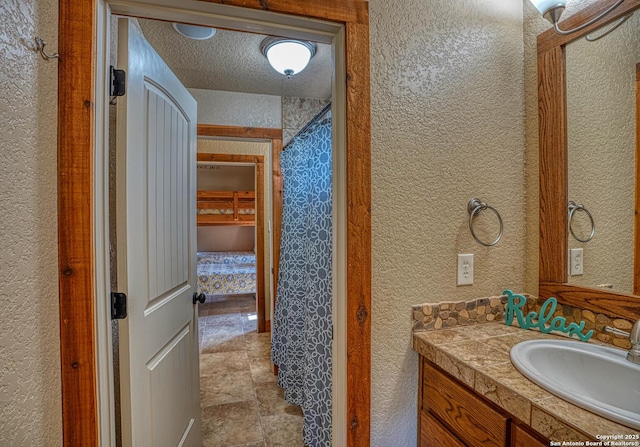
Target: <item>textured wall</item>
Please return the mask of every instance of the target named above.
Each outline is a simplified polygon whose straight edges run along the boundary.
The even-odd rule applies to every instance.
[[[568,45],[566,52],[567,68],[568,137],[569,159],[569,199],[586,206],[593,215],[596,223],[596,235],[589,243],[581,243],[569,236],[569,248],[582,247],[584,251],[584,275],[569,277],[570,283],[591,287],[601,284],[612,284],[614,290],[633,293],[633,255],[635,193],[636,65],[640,60],[640,15],[636,14],[614,32],[593,43],[582,39]],[[588,218],[582,213],[575,213],[573,229],[583,228],[578,237],[586,238],[591,228]]]
[[[270,203],[272,203],[271,188],[272,178],[271,174],[272,170],[271,165],[271,143],[214,140],[210,139],[199,139],[198,144],[198,152],[210,153],[227,154],[264,155],[264,194],[266,218],[272,220]],[[265,293],[266,307],[265,311],[268,319],[270,319],[271,311],[271,293],[268,280],[271,276],[271,253],[269,228],[266,224],[264,228],[265,252],[265,267],[264,265],[266,288]]]
[[[524,47],[525,111],[525,129],[526,135],[525,146],[526,160],[525,186],[526,194],[525,198],[526,220],[526,249],[525,290],[536,297],[538,293],[539,267],[539,200],[538,125],[537,72],[537,53],[536,38],[538,34],[549,28],[550,23],[542,18],[530,1],[523,0],[524,32]]]
[[[372,447],[414,446],[416,438],[417,355],[411,349],[411,304],[446,300],[459,300],[495,295],[507,288],[522,291],[524,284],[525,233],[524,140],[522,0],[495,1],[489,0],[412,0],[396,1],[371,0],[372,150],[373,288],[372,319]],[[473,240],[468,229],[467,202],[475,195],[499,209],[506,229],[502,241],[492,248],[482,247]],[[475,253],[475,285],[456,288],[456,253]],[[496,233],[498,224],[487,215],[482,218],[489,233]]]
[[[204,164],[198,165],[197,172],[197,190],[211,190],[232,191],[236,190],[249,191],[253,191],[255,180],[255,168],[251,166],[217,165]]]
[[[281,96],[276,96],[195,89],[188,89],[198,103],[198,122],[201,123],[236,126],[244,126],[274,128],[282,128]]]
[[[0,300],[2,307],[0,320],[0,444],[13,447],[62,446],[57,266],[56,166],[57,88],[57,61],[47,62],[29,49],[35,36],[39,35],[47,41],[47,50],[54,52],[57,48],[57,0],[0,1],[0,138],[0,152],[2,156],[0,167]]]
[[[282,119],[283,141],[283,146],[286,146],[295,135],[318,113],[328,104],[329,100],[304,98],[286,97],[282,97]]]
[[[255,248],[255,228],[247,226],[197,226],[197,249],[199,252],[204,251],[253,251]]]

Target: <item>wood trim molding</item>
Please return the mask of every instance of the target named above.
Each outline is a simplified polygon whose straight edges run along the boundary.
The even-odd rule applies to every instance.
[[[93,178],[95,112],[94,107],[94,74],[96,61],[94,47],[96,5],[94,1],[59,0],[59,33],[58,110],[58,244],[61,365],[63,440],[65,446],[96,446],[98,442],[97,380],[95,363],[97,346],[94,329],[95,313],[95,279],[93,249],[94,230],[93,213]]]
[[[342,23],[359,23],[368,24],[368,5],[365,1],[349,0],[315,0],[317,1],[301,0],[199,0],[214,3],[218,3],[227,5],[261,10],[273,12],[319,19]]]
[[[636,124],[635,171],[635,202],[634,225],[634,288],[633,293],[640,296],[640,62],[636,66]]]
[[[423,392],[423,388],[422,384],[424,379],[424,366],[425,358],[424,360],[421,355],[418,358],[419,367],[419,371],[418,378],[419,378],[418,385],[417,413],[417,432],[419,441],[417,446],[420,447],[424,444],[421,441],[423,429],[422,425],[422,414]]]
[[[264,168],[263,157],[260,157],[260,161],[255,163],[256,179],[255,191],[256,191],[255,201],[256,211],[256,249],[258,252],[256,258],[256,272],[257,288],[256,292],[257,308],[257,332],[266,332],[265,291],[265,247],[264,228],[265,224],[264,203]]]
[[[197,162],[214,162],[237,163],[260,164],[264,164],[264,157],[256,155],[232,154],[221,154],[207,153],[197,152]]]
[[[272,143],[272,227],[273,231],[272,235],[273,245],[273,286],[273,307],[272,312],[275,314],[276,303],[277,299],[278,283],[280,256],[282,228],[283,193],[284,185],[280,160],[280,155],[283,150],[283,143],[282,139],[274,139]],[[278,376],[278,366],[272,363],[273,369],[273,375]],[[268,332],[272,329],[268,320],[269,326]]]
[[[282,129],[274,128],[259,128],[253,127],[227,126],[207,124],[197,124],[197,135],[200,137],[217,137],[238,138],[267,139],[271,140],[276,139],[282,139]]]
[[[346,130],[347,152],[346,168],[347,186],[347,241],[346,245],[347,269],[347,412],[348,421],[347,446],[368,446],[370,442],[370,425],[371,325],[371,174],[370,91],[369,26],[356,23],[347,23],[346,28],[346,62],[347,84]]]
[[[591,310],[591,311],[615,317],[634,320],[640,319],[640,306],[638,303],[638,297],[633,295],[613,292],[608,292],[604,295],[601,289],[581,287],[569,284],[560,284],[548,282],[540,282],[539,291],[540,298],[545,299],[551,297],[556,297],[558,301],[572,306]]]
[[[99,0],[59,0],[59,39],[60,43],[58,132],[59,138],[58,176],[59,278],[60,301],[63,441],[65,446],[98,447],[97,371],[95,363],[97,340],[94,332],[95,306],[93,243],[93,162],[96,150],[93,135],[95,127],[95,110],[94,75],[97,53],[94,48],[97,37],[96,14]],[[371,286],[371,195],[369,33],[368,2],[359,0],[210,0],[215,3],[330,21],[346,25],[346,102],[347,226],[346,231],[348,264],[347,269],[347,447],[366,447],[370,444]]]
[[[567,44],[593,31],[597,28],[617,19],[640,7],[640,0],[627,0],[606,18],[582,31],[566,36],[557,34],[552,28],[538,36],[538,79],[540,180],[540,253],[539,292],[540,298],[556,297],[560,303],[579,307],[619,318],[640,319],[640,298],[636,296],[599,289],[594,289],[568,284],[568,152],[565,48]],[[602,0],[585,8],[562,23],[562,28],[567,29],[584,23],[613,3],[613,0]],[[635,246],[635,284],[638,284],[640,266],[638,262],[639,245],[638,196],[636,195]],[[639,155],[640,149],[636,148],[636,173],[640,172]],[[636,194],[640,191],[640,184],[636,174]]]
[[[558,47],[554,50],[538,55],[538,72],[539,84],[538,97],[540,114],[539,121],[539,130],[540,220],[540,260],[539,277],[541,281],[549,281],[561,283],[566,282],[566,271],[568,243],[568,216],[567,212],[568,200],[567,188],[558,185],[568,185],[568,161],[565,83],[565,56],[563,47]]]
[[[272,223],[273,255],[274,294],[273,301],[275,306],[277,291],[279,268],[281,242],[282,220],[283,198],[283,191],[284,187],[280,161],[280,154],[283,148],[282,139],[274,139],[272,142]]]

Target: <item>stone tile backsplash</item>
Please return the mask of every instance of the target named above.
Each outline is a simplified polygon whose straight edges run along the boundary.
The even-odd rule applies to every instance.
[[[413,332],[419,332],[450,328],[461,326],[499,321],[504,321],[505,306],[507,302],[507,295],[464,301],[448,301],[437,303],[428,303],[413,306]],[[611,334],[603,331],[605,326],[611,326],[628,332],[632,326],[633,322],[623,319],[616,318],[567,305],[558,305],[554,316],[566,317],[567,323],[585,321],[585,330],[595,330],[592,339],[626,349],[631,347],[630,341],[625,337]],[[541,306],[544,301],[526,294],[527,302],[523,309],[524,314],[533,311],[539,312]],[[559,332],[552,333],[565,336],[567,335]]]

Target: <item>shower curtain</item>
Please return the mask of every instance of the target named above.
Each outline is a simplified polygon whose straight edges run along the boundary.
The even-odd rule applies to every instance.
[[[272,362],[278,366],[278,383],[284,389],[285,399],[303,409],[303,442],[308,447],[331,447],[332,337],[332,172],[331,147],[331,119],[327,118],[312,125],[301,135],[296,136],[280,156],[284,185],[280,262],[275,312],[272,328]]]

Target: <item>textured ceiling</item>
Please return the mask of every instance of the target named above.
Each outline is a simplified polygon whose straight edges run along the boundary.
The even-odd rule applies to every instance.
[[[306,69],[298,75],[290,79],[274,71],[260,51],[260,42],[268,36],[223,30],[218,30],[215,36],[209,40],[199,41],[189,39],[177,33],[170,23],[150,20],[139,19],[140,25],[146,38],[188,89],[193,88],[298,97],[328,99],[331,95],[331,75],[332,71],[331,46],[324,44],[318,44],[317,52]]]

